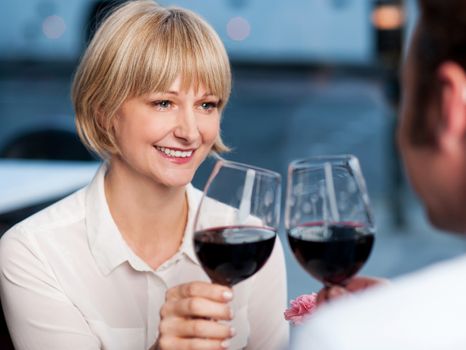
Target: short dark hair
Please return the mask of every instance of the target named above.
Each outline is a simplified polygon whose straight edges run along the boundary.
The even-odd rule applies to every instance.
[[[415,76],[415,89],[416,113],[414,113],[410,130],[412,142],[416,144],[432,143],[434,139],[434,132],[426,118],[426,108],[429,101],[436,101],[439,97],[439,83],[437,77],[437,70],[444,61],[453,61],[466,70],[466,0],[419,0],[420,17],[413,49]]]

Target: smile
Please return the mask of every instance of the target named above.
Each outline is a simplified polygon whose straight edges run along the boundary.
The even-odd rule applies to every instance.
[[[177,150],[164,147],[156,146],[155,146],[157,150],[158,150],[165,154],[166,156],[176,158],[186,158],[191,157],[192,153],[193,155],[193,150],[185,151]]]

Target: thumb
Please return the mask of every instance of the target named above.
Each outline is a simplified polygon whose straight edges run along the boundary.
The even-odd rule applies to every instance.
[[[348,292],[343,287],[337,286],[333,286],[329,288],[328,293],[328,299],[331,300],[342,296],[348,294]]]
[[[317,296],[317,305],[320,305],[327,302],[340,297],[349,293],[343,288],[339,286],[332,286],[330,287],[326,287],[324,288],[320,291],[319,292]]]

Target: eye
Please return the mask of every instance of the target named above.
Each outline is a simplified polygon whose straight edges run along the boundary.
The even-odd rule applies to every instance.
[[[201,104],[201,108],[206,111],[210,111],[216,109],[218,106],[218,102],[213,102],[214,101],[210,102],[204,102]]]
[[[168,100],[156,100],[158,101],[154,101],[153,104],[158,110],[166,110],[172,107],[172,102]]]

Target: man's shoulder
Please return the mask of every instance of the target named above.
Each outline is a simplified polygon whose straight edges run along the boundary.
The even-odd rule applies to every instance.
[[[460,257],[427,268],[398,279],[388,286],[380,287],[336,301],[320,310],[298,332],[295,350],[307,349],[306,344],[316,344],[316,348],[324,350],[337,349],[341,350],[352,349],[364,350],[369,349],[423,349],[444,348],[455,349],[455,345],[466,341],[466,334],[460,327],[466,323],[466,286],[461,277],[466,271],[466,257]],[[450,339],[451,347],[446,346],[445,339]]]

